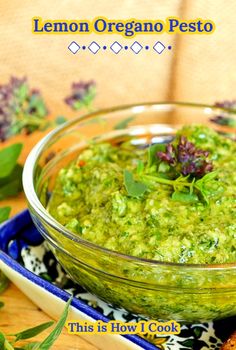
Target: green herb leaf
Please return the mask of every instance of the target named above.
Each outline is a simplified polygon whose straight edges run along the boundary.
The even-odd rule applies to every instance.
[[[20,192],[22,191],[22,171],[23,169],[21,165],[17,164],[10,175],[8,177],[0,179],[0,200],[2,200],[11,196],[15,196],[16,195]]]
[[[52,321],[50,321],[37,326],[14,334],[9,334],[16,337],[15,342],[16,342],[20,340],[24,340],[32,338],[36,336],[45,330],[53,325],[55,323]]]
[[[36,350],[40,343],[41,342],[34,342],[26,344],[23,348],[23,350]],[[16,350],[16,348],[14,349]]]
[[[5,337],[3,333],[1,331],[0,333],[0,349],[4,349]]]
[[[200,179],[195,182],[201,183],[200,182],[204,183],[202,182],[207,182],[212,180],[216,178],[218,174],[218,173],[217,169],[216,171],[211,171],[213,172],[208,173],[205,175]]]
[[[1,166],[0,171],[0,178],[3,178],[9,176],[15,167],[19,156],[21,152],[23,145],[24,144],[18,143],[17,143],[7,147],[0,151],[0,162]]]
[[[131,116],[117,123],[114,127],[115,130],[119,130],[124,129],[128,126],[131,121],[135,119],[133,118],[135,117]]]
[[[176,192],[177,191],[173,192],[172,196],[172,200],[182,202],[189,203],[193,203],[198,201],[198,197],[197,195],[193,193],[191,194],[192,193]]]
[[[42,119],[44,118],[47,113],[47,110],[43,100],[41,98],[37,97],[35,105],[36,110],[37,108],[36,116],[37,116]]]
[[[5,337],[5,340],[3,350],[14,350],[14,348],[10,342],[8,342],[8,341]]]
[[[25,100],[27,96],[29,91],[28,86],[27,84],[23,84],[17,89],[16,89],[15,93],[16,97],[20,100],[17,102],[21,103],[25,101],[23,100]]]
[[[195,182],[194,186],[200,193],[203,198],[207,204],[209,204],[209,200],[208,197],[217,193],[219,193],[223,191],[223,188],[219,186],[218,181],[215,180],[218,174],[218,171],[214,171],[207,174],[203,177]]]
[[[96,89],[95,87],[91,87],[88,92],[88,93],[85,94],[82,100],[83,104],[85,107],[90,108],[90,106],[92,103],[96,95]]]
[[[0,294],[7,288],[8,284],[8,280],[6,276],[0,271]],[[3,306],[3,302],[2,305],[0,302],[0,307]]]
[[[66,306],[62,314],[60,319],[57,323],[54,329],[48,337],[42,342],[36,346],[36,349],[41,350],[46,350],[50,349],[61,333],[66,321],[68,314],[69,307],[73,297],[71,297],[66,304]]]
[[[0,178],[0,188],[5,185],[8,184],[17,178],[20,179],[22,178],[23,167],[19,164],[16,164],[13,170],[9,176],[2,178]]]
[[[0,302],[0,307],[1,309],[4,305],[4,304],[1,300]]]
[[[59,125],[60,125],[66,122],[67,120],[65,116],[57,116],[55,120],[56,124]]]
[[[124,173],[124,179],[125,187],[129,195],[133,197],[138,197],[142,195],[146,192],[147,188],[147,187],[144,183],[140,182],[134,180],[133,175],[132,173],[127,170],[125,170]]]
[[[148,149],[148,167],[150,167],[157,163],[157,158],[156,156],[157,152],[164,152],[166,147],[165,144],[153,144],[155,145],[151,145]]]
[[[75,110],[79,110],[83,108],[84,106],[84,105],[83,101],[76,101],[75,103],[74,101],[73,107]]]
[[[142,174],[142,173],[144,169],[144,163],[140,160],[138,160],[137,165],[137,174]]]
[[[170,166],[166,163],[164,162],[160,162],[159,166],[158,167],[158,172],[162,173],[166,173],[170,170]]]
[[[0,332],[0,350],[49,350],[59,336],[65,324],[68,314],[69,307],[73,297],[71,297],[67,302],[64,310],[60,318],[52,332],[41,342],[32,342],[25,345],[21,347],[13,347],[11,343],[15,343],[18,341],[29,339],[36,336],[48,328],[51,327],[54,322],[52,321],[48,322],[32,328],[13,334],[9,335],[15,337],[15,341],[11,342],[8,341],[3,333]]]
[[[1,223],[7,220],[9,217],[11,209],[10,207],[4,207],[0,208],[0,223]]]

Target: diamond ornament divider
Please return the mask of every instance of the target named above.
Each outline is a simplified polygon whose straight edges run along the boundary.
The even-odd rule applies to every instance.
[[[125,46],[121,45],[117,40],[110,45],[110,49],[113,53],[118,54],[121,50],[125,49],[126,50],[131,49],[132,52],[136,54],[140,53],[143,49],[148,50],[151,48],[147,45],[145,47],[141,45],[138,41],[134,41],[130,46],[125,45]],[[87,47],[90,52],[94,54],[97,54],[100,49],[106,50],[107,46],[106,45],[102,46],[100,46],[97,42],[93,41],[87,46]],[[152,48],[156,53],[161,54],[166,48],[166,47],[161,41],[157,41],[153,46]],[[81,47],[77,42],[73,41],[69,44],[68,49],[72,52],[70,53],[76,54],[81,48]],[[86,50],[86,46],[83,45],[81,49]],[[167,46],[168,50],[171,50],[172,46]]]

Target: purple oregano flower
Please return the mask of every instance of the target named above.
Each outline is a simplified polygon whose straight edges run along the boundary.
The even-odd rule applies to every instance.
[[[82,108],[82,107],[86,107],[88,108],[92,102],[96,94],[96,86],[95,82],[92,80],[87,82],[83,81],[78,82],[72,84],[72,94],[69,96],[65,98],[65,103],[72,107],[73,109],[78,110]]]
[[[210,152],[199,149],[196,149],[195,145],[187,140],[187,138],[183,136],[180,136],[177,146],[175,146],[172,144],[167,144],[165,152],[157,152],[157,157],[162,161],[168,164],[172,167],[178,172],[185,176],[190,175],[194,177],[201,177],[213,170],[213,166],[212,162],[206,159]]]

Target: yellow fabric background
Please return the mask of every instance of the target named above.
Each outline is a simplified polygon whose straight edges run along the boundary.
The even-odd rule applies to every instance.
[[[101,0],[61,0],[14,0],[8,1],[0,0],[0,82],[7,82],[10,75],[23,76],[28,76],[31,86],[40,88],[52,113],[73,114],[63,102],[64,97],[70,92],[70,85],[72,81],[95,79],[98,87],[97,107],[105,107],[127,103],[158,100],[181,100],[211,103],[217,100],[236,97],[236,70],[234,65],[236,61],[236,41],[235,26],[236,0],[173,0],[169,1],[159,0]],[[215,33],[209,36],[199,35],[139,35],[132,39],[125,39],[119,35],[66,35],[36,36],[31,33],[31,19],[35,16],[40,16],[44,19],[91,19],[97,16],[104,16],[117,19],[134,17],[138,19],[164,19],[169,16],[178,16],[184,19],[188,19],[200,17],[209,18],[215,21],[217,27]],[[102,45],[108,45],[117,40],[124,45],[130,45],[133,41],[137,40],[144,45],[153,45],[157,40],[161,40],[166,46],[172,45],[172,51],[165,50],[160,56],[152,50],[148,52],[144,50],[138,55],[124,50],[117,55],[111,52],[99,52],[95,55],[87,51],[79,52],[75,55],[71,54],[67,48],[68,44],[74,40],[83,45],[87,45],[94,39]]]

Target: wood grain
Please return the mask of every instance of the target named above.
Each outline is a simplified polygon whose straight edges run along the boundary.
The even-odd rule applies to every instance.
[[[44,313],[35,305],[11,283],[9,287],[1,296],[1,300],[4,302],[5,306],[0,313],[0,330],[6,334],[13,333],[17,332],[26,328],[29,328],[44,322],[50,321],[50,318]],[[81,338],[77,336],[68,334],[65,328],[62,333],[52,349],[63,350],[67,349],[74,350],[96,350],[97,348]],[[39,341],[45,338],[50,332],[50,330],[46,330],[43,334],[35,338],[34,341]],[[26,343],[23,342],[18,344],[20,345]]]

